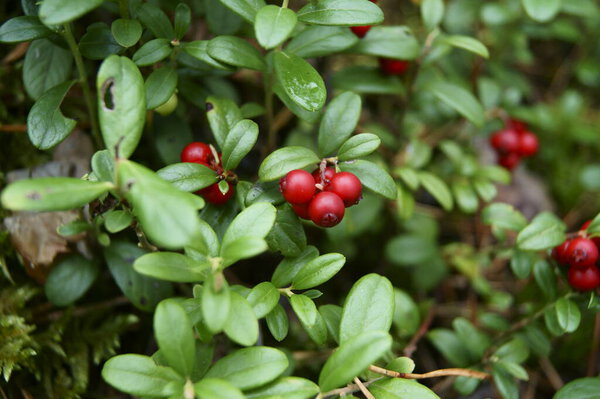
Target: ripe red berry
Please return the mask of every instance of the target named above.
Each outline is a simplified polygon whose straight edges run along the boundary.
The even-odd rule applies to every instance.
[[[571,267],[568,272],[568,279],[569,283],[575,290],[582,291],[590,291],[595,289],[600,286],[600,273],[595,265],[587,268],[579,268]]]
[[[568,262],[572,267],[579,268],[586,268],[594,265],[600,255],[598,249],[593,241],[587,238],[582,237],[578,237],[571,240],[567,250],[568,258]]]
[[[362,197],[362,186],[360,181],[353,173],[347,172],[340,172],[332,178],[327,190],[336,194],[343,200],[345,206],[348,207],[357,204]]]
[[[354,26],[350,27],[351,30],[357,37],[362,38],[366,35],[371,28],[373,26],[367,25],[363,26]]]
[[[502,154],[507,154],[517,152],[519,148],[519,134],[515,130],[511,129],[505,129],[495,132],[490,138],[490,143],[492,147]]]
[[[280,180],[280,190],[287,202],[294,204],[300,204],[305,203],[311,200],[315,193],[315,183],[312,175],[304,170],[297,169],[288,172],[286,176]]]
[[[308,212],[311,220],[316,224],[323,227],[331,227],[337,225],[343,218],[345,211],[344,203],[339,196],[331,192],[324,191],[319,193],[313,198],[308,207]]]
[[[379,64],[380,68],[385,74],[390,75],[400,75],[404,73],[408,69],[409,65],[409,61],[379,57]]]
[[[218,183],[215,183],[210,186],[198,191],[197,193],[202,195],[205,200],[210,203],[217,205],[225,204],[233,195],[235,190],[233,185],[229,182],[227,182],[229,187],[228,191],[224,195],[218,187]]]
[[[556,247],[552,250],[552,256],[559,264],[564,265],[568,265],[569,261],[569,253],[568,249],[570,245],[572,240],[570,239],[563,242],[563,243]]]
[[[498,164],[509,170],[511,170],[515,168],[518,164],[520,160],[520,158],[518,154],[513,152],[512,153],[504,154],[499,156],[498,160]]]
[[[537,137],[534,133],[527,131],[523,131],[519,136],[518,152],[520,155],[525,157],[534,155],[538,151],[539,143]]]
[[[325,190],[328,185],[329,185],[331,180],[336,173],[336,171],[334,167],[326,167],[323,173],[321,173],[320,168],[318,168],[312,172],[312,176],[313,176],[315,184],[321,184]]]
[[[311,203],[306,203],[302,204],[291,204],[293,210],[297,216],[303,219],[310,220],[310,217],[308,212],[309,204]]]
[[[212,152],[209,145],[205,143],[199,142],[192,142],[185,147],[182,151],[181,156],[181,162],[189,162],[203,164],[209,166],[213,158]]]
[[[513,129],[519,133],[526,132],[527,128],[528,127],[526,123],[517,119],[509,119],[508,123],[507,121],[507,126]]]

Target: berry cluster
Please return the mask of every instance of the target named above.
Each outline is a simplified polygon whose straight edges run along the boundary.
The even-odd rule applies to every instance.
[[[391,75],[400,75],[404,73],[408,68],[410,64],[406,61],[402,60],[389,58],[379,57],[378,61],[379,63],[380,69],[384,74]],[[354,26],[350,27],[351,30],[357,37],[362,38],[369,32],[372,26],[368,25],[363,26]],[[370,0],[372,2],[377,4],[377,0]]]
[[[299,169],[292,170],[280,180],[280,190],[285,200],[291,204],[294,211],[298,216],[304,219],[311,220],[317,225],[324,227],[332,227],[338,224],[343,219],[346,207],[357,204],[362,197],[362,186],[360,181],[353,173],[347,172],[336,173],[335,167],[319,167],[312,173]]]
[[[579,291],[590,291],[595,289],[600,286],[600,272],[597,265],[599,254],[600,237],[589,238],[587,234],[587,229],[592,221],[588,221],[580,229],[577,237],[569,239],[553,249],[552,254],[553,258],[560,264],[569,267],[568,274],[568,280],[570,285],[575,289]]]
[[[521,158],[533,156],[538,150],[539,145],[538,140],[536,135],[530,131],[524,122],[512,119],[510,120],[505,128],[492,134],[490,138],[490,144],[496,151],[498,155],[498,164],[509,170],[514,169],[518,164]]]
[[[221,153],[217,153],[212,147],[205,143],[199,142],[192,142],[183,149],[181,155],[181,161],[186,162],[202,164],[214,170],[221,181],[227,178],[221,163]],[[220,205],[225,203],[234,195],[234,187],[231,182],[227,180],[228,189],[225,194],[220,190],[218,182],[213,184],[196,192],[197,195],[202,195],[205,200],[213,204]]]

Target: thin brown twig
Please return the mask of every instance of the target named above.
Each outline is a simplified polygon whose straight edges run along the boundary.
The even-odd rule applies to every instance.
[[[487,373],[475,370],[458,368],[439,369],[424,374],[410,373],[401,373],[372,365],[368,367],[370,371],[390,377],[396,378],[413,379],[423,379],[447,376],[462,376],[480,379],[487,379],[491,376]]]
[[[557,391],[564,385],[564,383],[561,377],[554,366],[547,357],[542,357],[538,360],[542,369],[546,375],[549,381],[553,388]]]
[[[435,305],[431,305],[425,319],[421,324],[418,330],[404,349],[403,352],[404,356],[408,357],[412,357],[413,353],[416,351],[418,343],[422,337],[426,334],[433,319],[435,313],[434,309]]]
[[[600,313],[596,313],[595,320],[594,328],[591,347],[590,351],[590,355],[588,360],[587,371],[587,376],[590,377],[596,376],[597,365],[598,361],[598,353],[600,345]]]
[[[17,124],[13,124],[11,125],[0,125],[0,132],[21,133],[26,132],[27,130],[27,126],[25,125]]]
[[[355,376],[354,381],[359,388],[360,390],[367,399],[375,399],[375,398],[370,392],[367,388],[357,376],[356,378]]]
[[[342,397],[349,394],[356,392],[360,390],[359,386],[355,384],[349,384],[347,387],[341,388],[336,389],[317,395],[315,399],[323,399],[334,396],[338,396]],[[384,378],[382,377],[377,378],[362,383],[364,387],[367,387],[373,383]]]

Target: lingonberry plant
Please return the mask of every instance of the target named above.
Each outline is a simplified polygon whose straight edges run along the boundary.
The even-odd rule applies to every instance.
[[[598,114],[600,7],[595,0],[410,0],[25,0],[2,7],[0,137],[3,229],[0,233],[0,264],[4,277],[0,283],[0,394],[9,398],[135,397],[181,399],[317,399],[342,398],[411,399],[458,398],[524,398],[587,399],[599,397],[600,332],[599,214]]]

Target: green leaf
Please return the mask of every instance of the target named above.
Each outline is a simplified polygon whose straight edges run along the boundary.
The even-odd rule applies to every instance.
[[[524,362],[529,356],[529,348],[526,343],[526,342],[519,338],[514,338],[509,341],[498,348],[493,354],[504,361],[517,363],[519,364]]]
[[[484,109],[476,98],[470,92],[455,84],[441,81],[435,81],[426,86],[426,90],[430,91],[441,101],[455,110],[475,125],[481,127],[485,121]]]
[[[213,378],[203,378],[202,380],[194,384],[194,390],[198,399],[245,399],[244,394],[237,388],[228,382],[224,380]]]
[[[557,15],[560,10],[562,4],[562,0],[521,0],[523,6],[527,14],[533,19],[538,22],[549,22]]]
[[[113,188],[112,183],[104,182],[94,182],[65,177],[46,177],[42,178],[30,179],[16,181],[8,185],[3,191],[1,195],[2,206],[8,209],[19,211],[54,211],[67,210],[80,207],[90,202]]]
[[[218,0],[223,4],[230,9],[251,23],[254,23],[257,12],[261,9],[266,5],[264,0]]]
[[[40,149],[45,150],[50,149],[64,140],[76,126],[76,121],[65,117],[60,110],[60,106],[64,98],[74,83],[74,81],[68,81],[56,86],[42,94],[32,107],[27,118],[27,130],[29,138],[33,145]]]
[[[318,311],[314,303],[311,299],[304,295],[298,294],[294,294],[289,299],[290,303],[299,320],[305,328],[309,328],[313,326],[316,322],[317,316]]]
[[[177,80],[178,82],[177,74],[174,68],[167,66],[163,66],[153,71],[148,77],[145,82],[146,104],[146,109],[154,109],[168,101],[170,97],[174,94],[177,86]]]
[[[324,320],[328,331],[331,336],[339,345],[339,329],[342,312],[342,307],[335,305],[324,305],[319,307],[319,312]]]
[[[445,10],[445,6],[443,0],[423,0],[421,3],[421,16],[426,28],[430,31],[437,27],[441,23],[444,16]]]
[[[555,247],[565,241],[565,224],[553,214],[548,212],[542,212],[535,217],[526,227],[521,230],[517,237],[517,246],[523,250],[535,250],[533,251],[543,250]]]
[[[280,178],[284,176],[291,170],[304,168],[311,165],[315,165],[320,162],[320,158],[311,150],[305,147],[293,146],[281,148],[272,153],[264,159],[260,166],[258,174],[261,181],[272,181]]]
[[[274,309],[277,305],[279,300],[280,294],[276,287],[272,283],[264,281],[252,288],[246,299],[253,309],[255,316],[259,319],[264,317]]]
[[[356,127],[361,113],[361,99],[359,95],[351,92],[346,92],[339,95],[332,100],[327,107],[319,126],[318,141],[319,152],[323,155],[328,155],[336,151],[344,141],[348,139]]]
[[[77,219],[62,225],[58,226],[56,230],[58,234],[64,237],[68,237],[76,235],[90,230],[93,227],[88,222],[81,220]]]
[[[303,378],[295,377],[282,377],[268,385],[246,393],[246,398],[249,399],[307,399],[312,398],[319,393],[319,387],[311,381]]]
[[[130,226],[133,220],[132,215],[128,212],[121,210],[112,210],[103,214],[104,219],[104,224],[107,231],[111,233],[116,233],[121,231]]]
[[[372,94],[403,94],[405,91],[404,87],[398,76],[387,76],[381,73],[378,67],[374,67],[362,65],[352,65],[341,70],[335,73],[333,77],[333,84],[336,89],[352,91],[357,93]]]
[[[380,138],[377,135],[369,133],[362,133],[351,137],[342,144],[338,152],[338,160],[343,161],[353,160],[362,157],[367,156],[378,148],[381,142]]]
[[[501,360],[493,364],[496,369],[500,369],[516,378],[526,381],[530,378],[529,377],[527,371],[520,365],[516,363],[504,361]]]
[[[223,267],[226,267],[242,259],[245,259],[253,257],[263,252],[269,248],[266,242],[263,238],[249,235],[247,236],[241,236],[231,241],[223,242],[221,248],[220,255],[223,259]]]
[[[436,328],[427,333],[427,336],[429,340],[451,365],[458,367],[467,367],[471,362],[468,351],[467,350],[454,332],[450,330],[442,328]]]
[[[287,336],[288,332],[288,326],[289,324],[288,317],[285,310],[281,305],[277,304],[269,314],[267,314],[266,319],[267,325],[272,335],[277,341],[281,341]]]
[[[568,383],[558,390],[552,399],[593,399],[597,397],[600,390],[600,377],[591,377],[587,378],[579,378]]]
[[[360,180],[362,185],[372,191],[389,199],[395,199],[397,195],[396,185],[390,175],[378,165],[369,161],[361,160],[355,160],[357,161],[342,163],[339,165],[342,170],[355,174]]]
[[[174,29],[175,37],[179,40],[183,38],[185,34],[188,30],[190,26],[192,18],[191,11],[190,7],[184,3],[180,3],[176,6],[175,13],[175,24]]]
[[[534,263],[536,259],[535,253],[524,251],[515,250],[512,256],[511,261],[511,268],[513,272],[517,278],[522,279],[528,278],[531,272]]]
[[[581,319],[581,314],[579,309],[577,305],[572,301],[563,297],[558,300],[555,305],[556,312],[557,316],[557,320],[562,329],[567,333],[571,333],[577,330],[579,326]]]
[[[274,223],[276,216],[276,210],[274,206],[268,203],[260,202],[250,206],[245,209],[235,217],[227,229],[222,240],[223,248],[241,237],[253,236],[257,238],[264,238],[270,231]]]
[[[512,205],[504,203],[494,203],[489,205],[483,210],[482,215],[483,223],[494,226],[498,228],[514,231],[519,231],[527,225],[527,221],[523,215],[518,210],[514,209]]]
[[[220,35],[209,41],[207,48],[208,54],[213,58],[223,63],[238,67],[251,69],[261,71],[265,69],[265,63],[262,56],[258,50],[245,40],[238,37],[232,36]]]
[[[489,52],[486,46],[478,40],[474,38],[468,36],[458,35],[453,35],[451,36],[447,36],[443,38],[443,42],[451,46],[463,49],[479,55],[484,58],[489,58]]]
[[[224,170],[232,170],[236,168],[244,157],[249,153],[256,143],[259,131],[258,126],[256,123],[248,119],[243,119],[236,123],[226,137],[222,150],[222,162]]]
[[[117,169],[118,180],[126,198],[133,207],[133,213],[139,221],[143,230],[149,238],[157,244],[169,249],[181,248],[191,243],[196,237],[200,228],[200,224],[197,209],[202,206],[203,200],[195,195],[178,190],[169,183],[162,179],[149,169],[130,161],[120,159]]]
[[[419,309],[413,299],[405,292],[397,288],[394,288],[394,301],[395,305],[394,308],[393,323],[401,337],[410,337],[418,330],[420,323],[420,318]]]
[[[562,335],[565,332],[559,324],[555,307],[549,307],[544,312],[544,320],[547,330],[553,335],[557,337]]]
[[[307,239],[302,223],[293,211],[290,206],[284,206],[278,209],[275,223],[272,229],[266,238],[270,248],[281,252],[285,256],[299,256],[306,247]]]
[[[493,200],[496,196],[498,192],[495,184],[488,180],[480,177],[476,177],[476,178],[472,180],[472,184],[475,190],[479,196],[484,202],[488,202]]]
[[[236,123],[242,119],[241,112],[237,105],[232,100],[225,98],[211,97],[206,98],[207,116],[214,137],[219,147],[223,149],[226,138],[230,131]]]
[[[394,171],[402,180],[402,182],[408,186],[411,190],[415,190],[419,187],[420,183],[419,177],[417,173],[413,168],[405,166],[405,167],[396,168]]]
[[[118,44],[124,47],[131,47],[135,45],[140,39],[142,34],[142,27],[139,21],[132,19],[118,19],[113,21],[111,25],[111,32],[113,36]]]
[[[382,10],[373,3],[363,0],[319,0],[315,2],[311,2],[298,11],[298,19],[303,22],[311,24],[324,25],[356,26],[361,25],[373,25],[381,23],[384,17]]]
[[[157,343],[169,366],[176,370],[181,376],[190,377],[195,361],[195,350],[194,335],[191,322],[184,309],[174,300],[171,299],[160,302],[155,310],[154,319],[154,331]]]
[[[58,262],[53,268],[46,281],[44,287],[46,295],[49,301],[57,306],[66,306],[71,304],[85,294],[96,278],[100,269],[96,263],[77,254],[78,255],[71,255]]]
[[[233,385],[243,390],[246,390],[259,387],[272,381],[282,374],[288,366],[288,360],[286,355],[282,352],[274,348],[266,347],[251,347],[238,350],[220,359],[210,368],[205,377],[212,377],[221,378],[229,382]]]
[[[167,166],[157,171],[157,175],[169,182],[182,191],[193,192],[209,186],[213,184],[217,181],[217,176],[214,170],[204,165],[193,163],[176,163]]]
[[[453,206],[453,201],[451,193],[446,184],[446,183],[437,176],[429,172],[423,171],[419,171],[418,174],[419,179],[424,188],[435,198],[446,211],[450,211]]]
[[[90,0],[86,1],[72,0],[44,0],[39,10],[39,16],[43,23],[47,25],[60,25],[74,20],[78,18],[99,6],[104,0]]]
[[[544,259],[538,259],[533,266],[533,271],[536,282],[541,289],[547,299],[550,300],[555,298],[557,294],[557,284],[556,277],[554,273],[553,269],[549,263]]]
[[[157,396],[166,397],[172,395],[182,388],[184,381],[175,371],[170,368],[157,365],[150,357],[133,354],[126,354],[113,357],[106,362],[102,369],[102,376],[104,380],[117,389],[132,395],[141,396]]]
[[[172,285],[166,282],[147,277],[135,271],[133,267],[134,262],[146,252],[138,247],[134,244],[122,241],[111,241],[110,245],[104,248],[104,255],[107,264],[112,275],[120,289],[135,306],[143,310],[149,311],[153,310],[156,305],[160,300],[173,295]]]
[[[321,76],[307,61],[293,54],[281,51],[274,54],[274,67],[277,79],[283,90],[295,104],[306,110],[311,112],[320,110],[323,106],[327,96],[325,85]]]
[[[402,234],[388,240],[385,247],[385,253],[387,258],[393,263],[400,266],[407,266],[424,264],[431,260],[436,253],[437,249],[437,244],[428,237],[420,234]]]
[[[229,70],[232,68],[230,66],[223,64],[216,60],[211,57],[208,53],[208,46],[209,40],[197,40],[191,42],[181,43],[181,47],[186,53],[195,58],[205,63],[214,68],[224,70]]]
[[[477,196],[471,185],[468,181],[462,180],[458,180],[453,182],[452,186],[452,190],[455,197],[458,206],[463,212],[468,213],[474,213],[477,211],[479,203]]]
[[[313,246],[307,246],[298,257],[287,257],[283,259],[274,271],[271,281],[277,287],[283,287],[290,284],[301,269],[303,269],[306,264],[317,257],[319,253],[318,249]]]
[[[86,32],[81,39],[79,43],[79,47],[82,55],[86,58],[94,60],[101,60],[122,51],[123,49],[114,38],[108,25],[102,22],[98,22],[88,26]]]
[[[412,215],[414,210],[415,204],[415,200],[412,194],[407,190],[402,187],[399,183],[396,188],[398,189],[396,202],[398,214],[402,220],[408,220]]]
[[[519,387],[517,383],[512,376],[500,368],[494,366],[493,370],[494,370],[492,374],[494,383],[500,393],[504,399],[519,399]]]
[[[307,289],[318,286],[328,281],[344,266],[346,259],[343,255],[336,253],[330,253],[318,257],[308,262],[305,266],[301,268],[292,281],[292,289],[301,290]]]
[[[39,18],[32,16],[19,16],[7,20],[0,28],[0,42],[7,43],[15,43],[33,40],[45,37],[53,32],[40,22]]]
[[[46,92],[50,89],[64,82],[70,77],[73,58],[70,52],[47,39],[39,39],[32,42],[29,47],[25,56],[23,68],[23,82],[26,92],[34,99],[38,99]]]
[[[172,50],[169,39],[159,38],[147,42],[135,52],[132,58],[136,65],[141,66],[148,66],[163,60],[171,54]]]
[[[382,57],[405,60],[412,60],[418,57],[421,49],[417,40],[408,27],[404,26],[382,26],[378,27],[373,27],[366,36],[356,43],[357,44],[348,50],[350,52],[378,57]]]
[[[387,332],[391,327],[394,311],[394,293],[393,288],[390,282],[387,278],[372,273],[364,276],[355,283],[349,293],[344,303],[342,316],[340,324],[340,343],[343,344],[357,335],[369,331],[383,331]]]
[[[202,254],[201,259],[202,260],[209,256],[214,257],[218,255],[220,248],[220,243],[216,233],[208,223],[201,219],[198,232],[198,237],[194,241],[190,247]]]
[[[210,267],[209,263],[195,260],[185,255],[169,252],[154,252],[143,255],[136,260],[134,264],[134,269],[141,274],[168,281],[181,282],[196,282],[204,280]]]
[[[369,391],[378,399],[440,399],[435,393],[425,386],[413,380],[397,378],[385,379],[374,383],[369,386]]]
[[[272,49],[284,42],[288,38],[295,28],[297,21],[297,17],[294,11],[288,8],[283,8],[273,5],[267,5],[259,10],[257,14],[254,26],[256,37],[260,45],[266,49]]]
[[[340,52],[349,48],[358,42],[359,39],[350,31],[344,27],[318,26],[308,26],[297,35],[287,44],[286,49],[287,53],[292,53],[303,58],[311,58]]]
[[[151,3],[145,3],[137,8],[137,17],[149,31],[150,30],[155,37],[167,39],[169,42],[175,38],[175,33],[167,15],[157,6]]]
[[[251,306],[247,300],[236,292],[230,292],[230,308],[228,318],[224,326],[224,330],[227,336],[233,341],[244,346],[250,346],[255,344],[258,340],[259,328],[257,319]]]
[[[204,324],[211,333],[215,334],[222,331],[228,320],[231,308],[231,292],[222,274],[209,277],[202,288],[201,301],[201,305]],[[222,281],[221,286],[217,291],[215,285],[216,281]]]
[[[490,338],[485,334],[476,329],[474,325],[466,319],[462,317],[458,317],[453,320],[452,325],[458,337],[462,342],[463,346],[470,352],[472,358],[478,360],[482,359],[486,351],[491,344]]]
[[[319,376],[319,385],[322,392],[328,391],[344,385],[360,374],[391,348],[392,339],[390,335],[386,332],[378,330],[371,330],[367,331],[355,331],[359,333],[342,344],[328,359],[323,367]]]
[[[129,58],[113,55],[104,60],[98,72],[97,79],[99,121],[105,145],[112,155],[122,158],[127,158],[134,152],[140,139],[144,125],[146,107],[144,83],[142,76],[138,68]]]

